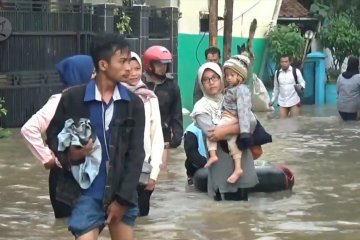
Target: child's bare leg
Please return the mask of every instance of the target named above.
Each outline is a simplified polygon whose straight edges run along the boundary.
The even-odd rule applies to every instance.
[[[207,138],[206,140],[209,153],[209,157],[210,156],[207,162],[204,167],[207,168],[209,167],[218,160],[217,151],[216,153],[217,147],[217,142],[213,142],[211,141]]]
[[[236,183],[241,176],[242,176],[243,172],[242,168],[241,167],[241,154],[235,154],[234,156],[233,154],[234,166],[234,170],[233,172],[227,180],[227,182],[232,183]]]
[[[232,183],[236,183],[243,173],[243,171],[241,167],[241,162],[242,152],[237,146],[236,142],[237,136],[233,136],[229,138],[228,143],[229,148],[231,156],[234,161],[234,170],[227,180],[227,182]]]
[[[209,152],[209,156],[210,156],[207,162],[204,167],[207,168],[211,166],[211,165],[217,161],[218,161],[218,157],[216,151],[217,150],[210,150]]]

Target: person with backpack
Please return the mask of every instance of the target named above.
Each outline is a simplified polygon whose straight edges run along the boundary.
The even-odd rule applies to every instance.
[[[56,192],[57,199],[72,207],[71,214],[68,220],[68,228],[76,239],[97,239],[103,228],[107,225],[112,239],[134,240],[133,228],[138,214],[137,188],[145,156],[144,143],[145,112],[143,102],[140,98],[125,87],[120,82],[128,79],[130,74],[130,45],[122,35],[108,33],[95,36],[91,44],[90,51],[97,75],[86,84],[71,88],[62,94],[54,116],[47,130],[47,143],[61,164],[62,168],[59,175]],[[80,164],[95,150],[92,138],[82,148],[72,145],[63,150],[59,150],[58,135],[64,127],[65,123],[69,118],[77,122],[83,119],[89,120],[96,137],[100,142],[101,156],[100,168],[94,180],[89,188],[84,189],[77,183],[69,170],[71,166]]]
[[[300,113],[300,108],[301,104],[300,99],[302,93],[305,88],[305,82],[301,73],[300,70],[290,65],[292,60],[291,55],[282,55],[280,59],[280,64],[281,68],[275,72],[274,83],[273,95],[271,100],[268,106],[272,106],[277,99],[280,107],[280,114],[281,118],[294,117],[298,116]]]
[[[49,194],[52,207],[54,212],[55,218],[69,217],[71,213],[71,209],[68,205],[56,200],[56,190],[58,175],[61,168],[61,165],[53,153],[43,140],[42,136],[46,131],[54,115],[63,93],[58,93],[51,96],[45,105],[30,118],[21,128],[21,132],[27,146],[31,152],[43,165],[45,169],[50,169],[49,178]],[[85,55],[75,55],[66,58],[59,62],[56,66],[57,71],[60,76],[60,80],[64,85],[65,88],[73,87],[79,85],[85,84],[93,78],[92,74],[94,70],[94,65],[91,56]]]

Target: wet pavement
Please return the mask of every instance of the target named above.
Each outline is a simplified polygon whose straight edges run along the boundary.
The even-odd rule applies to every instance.
[[[152,196],[150,216],[138,219],[135,231],[137,240],[168,240],[172,239],[217,240],[243,240],[299,240],[338,239],[355,240],[360,239],[360,181],[359,177],[360,167],[360,123],[344,123],[338,119],[335,107],[324,107],[304,106],[303,115],[298,119],[281,120],[268,113],[257,114],[264,127],[273,135],[274,143],[263,146],[264,153],[261,159],[273,164],[287,164],[295,175],[295,185],[293,191],[278,192],[269,194],[257,193],[250,195],[249,202],[215,202],[204,193],[197,192],[186,184],[185,170],[183,166],[185,157],[182,147],[171,151],[169,162],[169,171],[161,173],[156,189]],[[47,172],[26,148],[19,134],[19,129],[12,129],[12,137],[0,140],[0,239],[32,239],[37,240],[60,239],[72,239],[65,226],[65,220],[55,220],[50,206],[47,187]],[[106,229],[100,239],[110,239]]]

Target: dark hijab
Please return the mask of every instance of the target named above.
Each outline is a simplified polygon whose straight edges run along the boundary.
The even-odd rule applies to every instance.
[[[91,57],[87,55],[73,55],[75,56],[68,57],[59,62],[56,66],[56,68],[60,76],[60,80],[68,87],[74,86],[86,83],[90,81],[92,73],[93,73],[94,67],[93,61]]]
[[[348,60],[347,68],[346,71],[341,75],[345,78],[348,79],[352,78],[353,75],[358,74],[359,74],[359,59],[358,57],[350,56]]]

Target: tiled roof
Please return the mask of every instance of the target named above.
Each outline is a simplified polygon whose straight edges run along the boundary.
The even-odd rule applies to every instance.
[[[294,18],[307,17],[309,13],[309,11],[300,3],[296,0],[283,0],[279,14],[279,17],[285,17]]]

